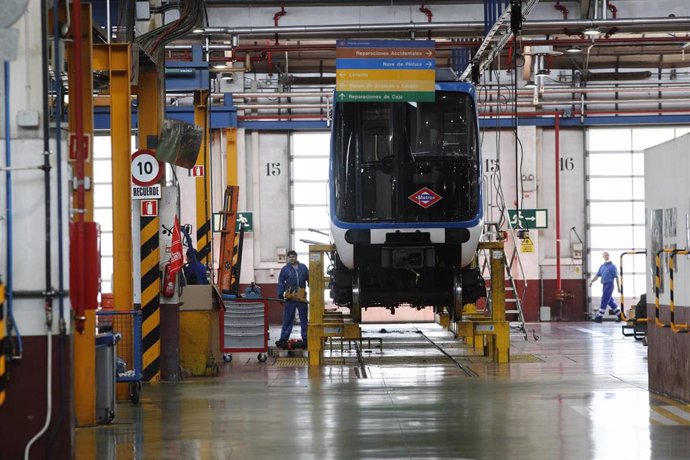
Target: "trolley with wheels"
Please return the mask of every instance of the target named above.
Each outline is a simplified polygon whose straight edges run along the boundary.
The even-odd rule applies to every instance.
[[[117,346],[116,368],[115,381],[119,383],[128,383],[131,403],[137,404],[140,398],[142,371],[142,319],[141,310],[124,311],[108,310],[97,311],[98,326],[99,332],[111,331],[122,336]]]
[[[262,363],[267,361],[268,341],[268,320],[265,303],[256,299],[244,298],[237,298],[230,300],[224,300],[224,309],[220,323],[221,350],[223,354],[223,359],[226,363],[232,361],[232,352],[258,352],[257,360]]]

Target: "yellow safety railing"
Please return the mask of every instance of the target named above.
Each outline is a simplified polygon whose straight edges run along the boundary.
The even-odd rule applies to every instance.
[[[681,250],[675,249],[661,249],[656,252],[655,257],[655,323],[658,327],[665,328],[669,328],[675,333],[686,333],[690,332],[687,324],[675,324],[674,280],[674,259],[676,254],[690,254],[690,251],[686,249]],[[669,294],[670,324],[664,324],[660,319],[660,295],[659,295],[661,280],[661,253],[666,253],[670,254],[669,259],[669,275],[670,279],[669,286]]]

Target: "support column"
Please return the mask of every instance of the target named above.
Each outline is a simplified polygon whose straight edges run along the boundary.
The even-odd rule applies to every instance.
[[[202,128],[203,134],[200,150],[195,166],[202,166],[204,173],[202,177],[197,176],[196,181],[196,200],[197,246],[199,261],[206,266],[212,262],[211,243],[211,226],[210,215],[211,217],[210,157],[209,152],[210,134],[208,107],[209,92],[206,90],[198,90],[194,92],[194,121],[196,125]]]
[[[145,333],[143,340],[144,381],[176,381],[180,380],[179,363],[179,305],[166,305],[160,308],[160,255],[159,242],[160,216],[150,217],[140,216],[139,224],[140,232],[141,284],[141,304]],[[139,148],[156,149],[163,118],[164,85],[161,74],[152,64],[140,70],[138,91],[139,123]]]
[[[238,185],[238,162],[237,139],[237,128],[226,128],[226,185]]]

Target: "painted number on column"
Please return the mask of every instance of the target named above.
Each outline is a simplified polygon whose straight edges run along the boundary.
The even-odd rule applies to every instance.
[[[485,162],[485,171],[488,172],[494,172],[499,170],[499,160],[497,159],[486,159]]]
[[[568,157],[566,158],[560,158],[560,170],[563,171],[573,171],[575,166],[573,157]]]
[[[269,176],[277,176],[281,175],[280,163],[266,163],[266,175]]]

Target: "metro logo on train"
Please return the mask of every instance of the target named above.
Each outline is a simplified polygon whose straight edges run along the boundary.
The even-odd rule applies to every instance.
[[[442,199],[442,197],[426,187],[424,187],[408,197],[412,201],[424,208],[427,208],[434,204]]]

